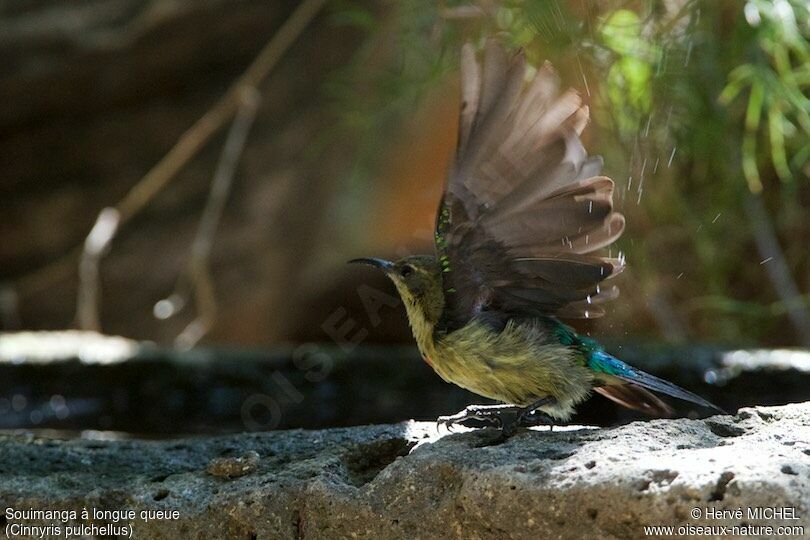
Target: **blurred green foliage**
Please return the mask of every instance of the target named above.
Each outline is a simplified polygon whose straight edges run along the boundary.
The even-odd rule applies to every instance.
[[[781,179],[786,182],[794,178],[794,170],[810,161],[810,99],[807,94],[810,89],[810,48],[807,37],[810,32],[810,4],[801,0],[751,0],[745,4],[744,12],[747,22],[756,29],[755,36],[758,48],[753,58],[733,69],[728,76],[729,82],[720,96],[721,103],[728,105],[740,95],[744,89],[748,89],[743,152],[743,169],[751,191],[757,193],[762,189],[756,150],[761,132],[766,132],[770,145],[770,162]]]
[[[810,287],[810,182],[810,44],[810,5],[804,0],[559,1],[555,0],[451,1],[402,0],[370,5],[346,2],[333,5],[333,22],[360,27],[367,36],[354,61],[335,77],[328,91],[344,121],[365,133],[349,191],[355,197],[378,181],[379,157],[399,122],[432,87],[456,69],[459,46],[468,40],[479,45],[494,34],[512,47],[524,47],[531,64],[551,60],[566,83],[579,89],[591,106],[592,125],[585,131],[588,149],[605,157],[606,171],[616,180],[618,204],[628,218],[628,229],[620,243],[632,268],[621,284],[623,296],[599,331],[731,342],[737,345],[808,343],[810,330],[802,327],[801,315],[807,315]]]

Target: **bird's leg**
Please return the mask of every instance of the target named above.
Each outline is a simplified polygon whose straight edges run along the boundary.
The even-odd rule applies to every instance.
[[[497,440],[502,442],[515,434],[520,427],[529,427],[539,425],[548,425],[553,426],[554,419],[549,415],[541,411],[537,411],[538,408],[544,406],[556,403],[556,399],[550,396],[547,396],[532,403],[525,407],[516,407],[517,415],[513,418],[511,422],[501,422],[501,434]]]
[[[552,431],[555,425],[555,419],[547,413],[540,411],[535,411],[526,415],[518,421],[518,424],[523,427],[548,426],[550,431]]]
[[[557,402],[556,398],[548,396],[534,402],[528,406],[523,408],[518,414],[516,419],[516,423],[521,426],[549,425],[553,427],[554,423],[554,418],[542,411],[536,410],[540,407],[548,405],[552,405]]]
[[[453,415],[437,417],[437,425],[444,425],[449,429],[452,425],[474,419],[489,422],[502,427],[507,424],[504,421],[504,415],[519,413],[524,409],[516,405],[500,404],[495,405],[470,405],[460,412]]]

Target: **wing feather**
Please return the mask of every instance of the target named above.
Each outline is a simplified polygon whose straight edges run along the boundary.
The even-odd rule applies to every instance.
[[[446,300],[442,323],[445,329],[456,329],[483,312],[500,310],[533,315],[553,315],[569,317],[594,317],[605,313],[601,305],[618,294],[616,287],[600,288],[600,283],[623,270],[624,260],[601,257],[593,253],[609,245],[624,232],[625,218],[613,209],[614,182],[601,174],[603,160],[597,156],[589,157],[579,138],[588,120],[588,110],[575,90],[560,90],[560,80],[550,64],[544,64],[527,84],[524,54],[520,51],[510,57],[496,40],[489,40],[485,46],[483,66],[477,63],[473,46],[465,45],[461,52],[462,99],[457,150],[437,217],[436,246],[442,266]]]
[[[479,65],[475,57],[475,52],[472,44],[467,44],[463,46],[461,53],[461,70],[462,74],[461,101],[461,107],[459,125],[458,153],[462,153],[465,151],[469,138],[473,122],[476,116],[479,104],[480,90],[480,72]]]

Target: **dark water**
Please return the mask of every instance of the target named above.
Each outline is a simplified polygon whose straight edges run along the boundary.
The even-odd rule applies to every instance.
[[[485,400],[441,380],[421,360],[415,348],[359,346],[347,350],[337,346],[311,344],[265,351],[202,349],[185,352],[143,347],[123,359],[103,361],[82,351],[65,355],[63,351],[49,357],[16,353],[0,360],[0,429],[57,430],[61,435],[91,430],[160,438],[180,434],[205,434],[292,428],[318,428],[379,423],[393,423],[409,419],[430,420]],[[657,344],[612,344],[607,348],[630,363],[702,395],[731,413],[742,406],[780,404],[810,400],[810,351],[731,351],[709,346],[674,347]],[[643,418],[596,395],[580,406],[572,423],[606,426]],[[681,416],[705,416],[709,412],[669,399]]]

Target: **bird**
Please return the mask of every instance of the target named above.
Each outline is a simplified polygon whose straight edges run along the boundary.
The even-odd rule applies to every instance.
[[[625,217],[613,208],[614,181],[601,174],[603,158],[588,155],[579,137],[589,120],[589,108],[574,89],[561,90],[561,80],[549,62],[530,73],[523,49],[511,54],[494,37],[485,41],[482,62],[478,61],[474,46],[470,42],[461,48],[461,98],[457,144],[438,209],[435,226],[435,255],[410,255],[393,262],[375,257],[350,260],[382,270],[392,281],[403,301],[412,332],[422,357],[442,379],[499,403],[469,406],[456,414],[439,417],[438,422],[449,427],[475,419],[500,427],[500,439],[508,438],[524,426],[560,424],[570,419],[577,405],[596,392],[623,406],[657,416],[671,416],[674,410],[652,391],[723,412],[702,397],[634,367],[608,353],[595,339],[579,334],[560,319],[602,317],[605,303],[618,295],[618,288],[608,283],[626,267],[624,258],[599,254],[625,231]]]

